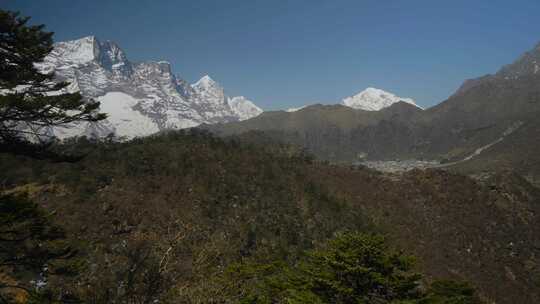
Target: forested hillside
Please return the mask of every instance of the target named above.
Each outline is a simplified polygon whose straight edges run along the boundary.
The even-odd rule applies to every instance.
[[[247,261],[258,263],[277,261],[292,265],[308,250],[321,246],[338,232],[350,231],[386,234],[390,247],[404,249],[418,257],[415,269],[426,274],[424,282],[440,279],[468,280],[477,287],[482,297],[510,304],[516,297],[529,302],[538,297],[537,283],[538,271],[535,250],[539,235],[534,210],[538,193],[524,181],[490,180],[485,186],[468,178],[439,171],[415,171],[403,176],[388,176],[363,168],[348,168],[324,164],[291,147],[269,143],[249,144],[234,140],[224,141],[199,131],[170,133],[124,143],[77,141],[55,147],[57,153],[82,153],[85,158],[75,162],[59,162],[2,154],[0,164],[4,193],[27,195],[63,233],[62,240],[70,246],[69,267],[62,262],[56,269],[54,259],[46,271],[8,273],[8,278],[25,283],[40,276],[47,277],[47,287],[63,294],[77,296],[94,303],[125,299],[146,303],[142,299],[160,299],[174,303],[199,303],[224,296],[219,278],[233,265]]]

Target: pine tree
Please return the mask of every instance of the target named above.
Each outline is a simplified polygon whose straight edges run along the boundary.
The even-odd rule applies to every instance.
[[[54,73],[45,74],[40,72],[37,67],[53,49],[53,33],[44,31],[44,25],[28,25],[29,17],[22,17],[16,12],[0,10],[0,150],[11,151],[25,145],[29,145],[28,139],[39,140],[47,136],[46,131],[49,127],[62,126],[79,121],[98,121],[106,118],[105,114],[98,113],[99,103],[92,100],[84,100],[80,93],[68,93],[64,90],[70,83],[54,81]]]
[[[0,273],[4,277],[0,282],[0,303],[19,303],[10,299],[17,293],[22,293],[26,298],[43,297],[47,295],[37,293],[33,286],[24,283],[21,277],[32,273],[33,277],[41,273],[41,280],[46,280],[47,272],[43,270],[45,266],[53,272],[58,274],[60,269],[69,269],[66,264],[75,253],[66,241],[63,230],[53,224],[42,209],[36,204],[29,200],[25,195],[5,194],[0,194]],[[61,261],[60,266],[55,265],[55,261]],[[45,303],[43,300],[38,303]]]
[[[423,277],[414,271],[414,258],[390,248],[382,236],[352,232],[338,234],[323,247],[307,252],[304,258],[291,265],[284,261],[273,261],[261,264],[248,262],[230,266],[225,273],[223,282],[228,292],[224,296],[226,302],[232,299],[240,303],[253,304],[258,303],[265,304],[276,303],[305,304],[310,303],[361,304],[478,304],[474,289],[465,283],[450,281],[436,281],[427,288],[427,293],[419,287]]]

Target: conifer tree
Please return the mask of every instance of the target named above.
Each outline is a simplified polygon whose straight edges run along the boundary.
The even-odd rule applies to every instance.
[[[52,224],[43,210],[24,195],[0,194],[0,273],[3,277],[0,281],[0,303],[19,303],[11,300],[13,293],[23,293],[27,297],[32,298],[38,296],[42,297],[47,295],[37,293],[33,286],[23,283],[18,276],[31,273],[42,274],[41,280],[46,280],[45,267],[54,269],[57,273],[60,268],[53,265],[55,261],[67,262],[75,253],[66,241],[63,230]],[[13,278],[18,278],[19,283]],[[5,278],[12,278],[10,281]],[[65,265],[61,266],[67,269]]]
[[[414,258],[392,249],[386,243],[383,236],[353,232],[339,233],[323,247],[306,252],[305,257],[291,265],[279,260],[261,264],[248,262],[230,266],[225,273],[225,279],[223,283],[226,287],[225,303],[230,299],[238,299],[239,303],[253,304],[257,303],[266,304],[276,303],[305,304],[310,303],[325,304],[329,303],[338,304],[480,304],[474,290],[466,283],[447,280],[433,282],[424,292],[420,286],[423,277],[414,271]]]
[[[0,10],[0,150],[12,150],[29,143],[28,138],[35,142],[47,137],[47,129],[56,126],[65,126],[76,121],[98,121],[106,118],[105,114],[98,113],[99,103],[92,100],[85,100],[80,93],[70,93],[65,90],[70,83],[55,81],[54,73],[45,74],[39,71],[38,66],[53,49],[53,33],[44,31],[44,25],[28,25],[29,17],[21,17],[20,13]]]

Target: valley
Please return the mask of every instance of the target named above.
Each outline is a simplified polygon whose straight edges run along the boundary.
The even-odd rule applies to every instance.
[[[266,112],[250,120],[225,124],[210,125],[206,128],[220,136],[228,136],[252,131],[261,132],[275,140],[303,147],[318,157],[336,163],[355,163],[367,161],[376,167],[384,161],[405,161],[402,165],[408,168],[414,167],[414,160],[433,162],[433,167],[465,169],[473,159],[482,159],[481,154],[491,154],[510,144],[521,130],[530,130],[529,140],[537,139],[539,135],[525,126],[536,125],[540,111],[538,99],[540,95],[540,75],[534,66],[540,56],[540,44],[513,63],[505,66],[496,74],[466,81],[448,100],[424,110],[405,102],[398,102],[377,111],[365,111],[337,105],[318,105],[308,106],[294,112]],[[528,175],[540,174],[535,167],[518,167]],[[537,146],[528,147],[516,148],[514,158]],[[498,165],[485,170],[499,170]],[[392,162],[385,165],[392,166]]]

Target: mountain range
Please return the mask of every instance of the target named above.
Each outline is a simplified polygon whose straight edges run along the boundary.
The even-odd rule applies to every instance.
[[[205,127],[220,136],[241,135],[251,131],[262,132],[266,136],[279,141],[304,147],[319,158],[335,162],[353,163],[368,160],[431,160],[443,163],[467,162],[472,163],[486,153],[499,150],[514,151],[503,157],[494,157],[490,159],[491,168],[500,169],[501,162],[511,159],[515,169],[523,169],[526,173],[532,170],[540,174],[537,154],[526,151],[539,149],[535,146],[528,146],[527,142],[538,139],[540,133],[537,127],[540,113],[540,44],[513,62],[501,68],[497,73],[466,81],[454,94],[440,104],[424,110],[415,105],[413,101],[401,98],[392,98],[396,101],[377,111],[360,107],[356,109],[343,105],[354,105],[355,97],[345,99],[341,105],[311,105],[292,112],[281,111],[265,112],[257,117],[244,121]],[[375,89],[370,89],[358,95],[379,95]],[[527,161],[523,160],[525,152],[528,156]],[[518,137],[530,140],[513,140]]]
[[[212,123],[244,120],[258,115],[263,111],[244,96],[231,97],[226,95],[223,87],[208,76],[204,76],[193,85],[173,74],[170,63],[163,61],[132,62],[116,43],[109,41],[103,42],[92,36],[76,40],[56,43],[52,51],[39,66],[42,72],[54,72],[58,80],[71,82],[68,91],[75,92],[80,91],[85,98],[92,98],[101,102],[101,112],[107,113],[109,117],[106,121],[98,123],[87,123],[51,130],[53,134],[61,138],[79,135],[103,137],[113,132],[116,136],[129,138],[148,135],[167,129],[178,129],[196,126],[202,123]]]
[[[150,135],[164,130],[188,128],[200,125],[241,121],[255,117],[262,113],[262,109],[243,96],[232,97],[225,94],[224,88],[207,74],[192,85],[173,73],[169,62],[165,61],[132,62],[118,45],[111,41],[101,41],[92,35],[80,39],[56,43],[52,51],[39,66],[40,70],[45,73],[54,72],[59,81],[67,81],[71,84],[67,90],[71,92],[80,92],[84,97],[98,100],[101,104],[100,111],[108,114],[108,119],[103,122],[72,125],[67,128],[57,128],[49,130],[50,134],[62,138],[83,135],[93,137],[101,137],[113,134],[118,137],[130,138]],[[399,97],[391,93],[375,88],[368,88],[362,92],[342,100],[341,104],[356,109],[371,111],[378,111],[400,101],[416,105],[412,99]]]
[[[512,150],[526,151],[532,149],[504,148],[507,143],[522,143],[513,137],[538,138],[534,127],[540,108],[540,45],[525,53],[513,63],[502,67],[497,73],[467,80],[446,100],[431,108],[422,109],[411,98],[404,98],[376,88],[369,88],[332,105],[314,104],[282,111],[265,112],[244,96],[229,97],[222,86],[207,75],[192,84],[173,74],[170,63],[163,61],[132,62],[116,43],[109,41],[103,42],[92,36],[76,40],[56,43],[53,50],[38,67],[44,72],[54,72],[59,81],[70,81],[69,92],[80,91],[84,97],[101,101],[100,111],[108,114],[108,120],[98,123],[85,123],[49,130],[51,134],[61,138],[83,135],[101,137],[111,134],[121,138],[141,137],[162,131],[200,126],[222,136],[241,135],[251,131],[260,131],[275,140],[303,147],[321,159],[337,162],[353,163],[361,161],[400,160],[414,159],[454,163],[466,160],[470,163],[482,158],[480,154]],[[513,158],[512,164],[529,170],[536,167],[532,156],[524,165],[516,153],[507,153],[505,158],[490,157],[489,164],[499,159]]]

